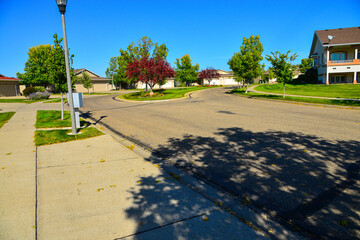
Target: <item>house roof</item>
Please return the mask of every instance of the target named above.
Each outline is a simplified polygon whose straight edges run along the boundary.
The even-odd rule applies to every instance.
[[[74,72],[76,76],[80,75],[81,73],[85,71],[89,72],[95,76],[90,76],[90,79],[93,81],[107,81],[111,80],[109,78],[105,78],[101,77],[93,72],[85,68],[81,68],[83,69],[74,69]]]
[[[355,44],[360,44],[360,27],[353,27],[349,28],[340,28],[336,29],[320,30],[315,31],[309,56],[309,59],[314,52],[316,43],[318,41],[320,42],[322,46],[344,45]],[[329,36],[333,37],[331,38],[333,39],[329,40]]]
[[[74,74],[77,75],[81,74],[83,71],[87,71],[91,73],[96,76],[102,78],[100,76],[89,70],[85,68],[80,68],[82,69],[74,69]]]
[[[14,81],[19,82],[23,80],[15,78],[9,77],[7,77],[2,74],[0,74],[0,81],[12,81],[16,82]]]
[[[332,46],[330,45],[351,44],[359,44],[360,42],[360,27],[352,27],[350,28],[343,28],[324,30],[319,30],[315,31],[315,32],[322,44],[323,45],[327,45]],[[330,41],[328,36],[332,36],[333,37]]]

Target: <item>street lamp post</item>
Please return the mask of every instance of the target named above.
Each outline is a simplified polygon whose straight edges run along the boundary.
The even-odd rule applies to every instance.
[[[68,50],[66,33],[65,20],[65,15],[67,0],[56,0],[56,2],[59,8],[59,12],[61,13],[62,21],[63,32],[65,56],[66,73],[67,77],[68,95],[68,99],[70,110],[71,120],[72,130],[72,134],[75,135],[77,134],[75,118],[75,114],[73,102],[72,88],[70,72],[69,61],[69,57]]]

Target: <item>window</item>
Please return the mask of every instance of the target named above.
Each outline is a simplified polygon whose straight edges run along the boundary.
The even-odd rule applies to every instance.
[[[339,76],[331,76],[330,81],[330,83],[345,83],[345,76],[343,75]]]
[[[344,52],[338,52],[336,53],[331,53],[331,61],[339,61],[346,60],[346,53]]]
[[[317,67],[318,65],[318,61],[317,57],[314,57],[313,60],[313,67]]]

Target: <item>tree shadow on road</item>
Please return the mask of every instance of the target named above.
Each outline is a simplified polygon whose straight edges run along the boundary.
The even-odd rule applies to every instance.
[[[227,191],[238,196],[245,196],[249,198],[252,205],[296,225],[325,239],[360,239],[360,222],[359,218],[360,206],[360,193],[359,172],[360,166],[359,151],[360,141],[331,141],[300,133],[271,131],[263,132],[253,132],[244,130],[240,128],[217,129],[216,137],[206,137],[186,135],[181,138],[175,138],[169,139],[168,143],[154,150],[155,155],[172,161],[179,167],[216,184]]]

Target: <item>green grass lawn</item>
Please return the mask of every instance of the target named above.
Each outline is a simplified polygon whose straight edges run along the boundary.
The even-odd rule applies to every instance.
[[[286,84],[285,93],[290,95],[313,96],[324,97],[341,98],[345,98],[360,99],[360,84],[344,84],[316,85],[312,84],[296,85]],[[253,88],[258,91],[274,93],[278,93],[282,94],[282,84],[275,84],[271,85],[265,84],[267,85],[261,85]]]
[[[37,117],[35,127],[38,128],[56,128],[67,127],[71,127],[71,121],[70,112],[68,111],[64,111],[64,120],[61,120],[61,111],[55,110],[39,110],[37,113]],[[89,125],[89,123],[81,119],[80,120],[80,125],[83,126]]]
[[[67,135],[73,130],[39,130],[35,131],[35,139],[34,141],[36,146],[47,145],[57,143],[65,142],[84,139],[98,136],[103,135],[103,133],[94,127],[90,127],[88,128],[84,128],[79,131],[79,134],[75,135]]]
[[[282,96],[276,95],[260,94],[262,93],[247,92],[249,93],[245,94],[245,89],[235,89],[231,92],[238,94],[249,97],[260,98],[273,99],[278,100],[282,100],[298,102],[312,103],[321,104],[337,105],[344,106],[352,106],[359,107],[360,105],[360,101],[342,100],[319,99],[317,98],[296,97],[292,97],[286,96],[284,99]]]
[[[147,94],[142,91],[142,92],[131,93],[129,94],[121,95],[118,97],[122,99],[133,100],[141,101],[158,100],[163,100],[180,98],[184,97],[186,93],[199,90],[213,88],[217,86],[212,86],[214,87],[187,87],[170,89],[154,90],[154,92],[156,95],[152,97],[144,95]]]
[[[0,113],[0,128],[7,122],[8,122],[15,113],[16,112],[3,112],[5,113]]]

